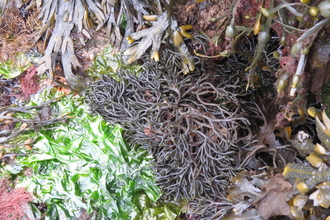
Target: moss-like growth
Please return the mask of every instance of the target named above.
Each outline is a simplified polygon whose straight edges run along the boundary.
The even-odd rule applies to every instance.
[[[325,110],[326,113],[329,118],[330,116],[330,83],[329,83],[325,85],[324,86],[321,92],[320,91],[320,95],[322,99],[322,104],[326,107]]]

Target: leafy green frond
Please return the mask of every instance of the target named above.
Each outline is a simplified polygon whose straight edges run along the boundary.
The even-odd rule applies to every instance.
[[[32,53],[25,54],[23,53],[18,53],[16,56],[15,60],[9,60],[5,62],[0,63],[0,75],[4,77],[5,78],[10,79],[18,76],[28,68],[31,64],[31,62],[35,61],[37,58],[36,54]]]
[[[100,55],[95,57],[92,67],[88,70],[88,74],[89,76],[100,77],[104,74],[104,75],[108,75],[115,79],[117,81],[121,81],[121,77],[116,73],[122,68],[130,74],[137,75],[143,71],[143,67],[140,65],[127,65],[123,60],[120,52],[116,52],[112,46],[107,46],[104,50]]]
[[[66,123],[57,123],[52,131],[45,128],[40,128],[34,147],[39,152],[24,158],[18,158],[18,165],[7,165],[6,169],[10,172],[20,175],[20,171],[25,167],[31,167],[34,173],[32,177],[20,176],[20,186],[24,186],[35,195],[36,201],[44,203],[47,207],[45,219],[69,219],[80,218],[84,210],[88,219],[102,219],[121,220],[132,219],[136,220],[149,219],[155,219],[174,220],[180,211],[181,207],[157,201],[160,196],[160,191],[155,182],[150,166],[153,158],[145,150],[127,146],[122,137],[122,130],[119,125],[111,126],[99,116],[92,116],[88,113],[87,108],[79,96],[68,96],[60,99],[51,105],[52,110],[61,114],[70,112],[71,118],[66,120]],[[34,99],[34,104],[58,95],[58,91],[54,93],[46,90]],[[40,218],[42,214],[34,210],[35,217]]]

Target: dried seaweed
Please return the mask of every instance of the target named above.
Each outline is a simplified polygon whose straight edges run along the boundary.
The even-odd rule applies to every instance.
[[[176,51],[180,56],[181,67],[184,74],[194,70],[194,61],[183,40],[182,32],[189,38],[193,37],[180,27],[178,25],[176,20],[173,15],[172,4],[168,3],[162,5],[167,9],[163,11],[161,1],[156,1],[155,4],[158,7],[150,7],[154,4],[147,4],[139,0],[133,0],[132,2],[124,1],[125,8],[125,13],[127,17],[127,26],[125,34],[126,41],[122,41],[121,50],[124,51],[124,55],[128,56],[126,59],[127,63],[131,63],[140,59],[151,46],[150,57],[156,61],[159,61],[161,55],[160,52],[160,48],[163,43],[168,43],[176,47]],[[138,25],[135,31],[133,27],[134,21]]]
[[[157,21],[154,22],[152,27],[134,33],[130,35],[129,39],[134,40],[138,40],[142,38],[142,39],[139,43],[134,45],[127,49],[124,53],[124,55],[129,55],[128,61],[126,62],[131,63],[137,60],[145,53],[148,48],[152,45],[152,48],[150,53],[153,58],[157,52],[158,54],[163,33],[167,28],[169,24],[169,20],[170,14],[167,10],[165,12],[158,16]]]
[[[42,74],[47,72],[51,81],[54,77],[55,62],[60,56],[62,63],[65,76],[67,81],[74,90],[79,92],[87,88],[88,84],[85,79],[79,76],[79,72],[81,65],[75,53],[75,48],[74,43],[71,37],[72,33],[76,34],[83,45],[85,44],[85,37],[90,39],[93,31],[96,31],[105,26],[108,34],[113,43],[117,44],[121,42],[122,38],[118,25],[121,20],[125,20],[126,26],[125,37],[131,42],[141,40],[130,47],[127,41],[122,42],[121,49],[128,57],[126,62],[131,63],[137,60],[152,46],[150,54],[153,59],[159,60],[159,50],[162,43],[166,40],[173,43],[175,39],[174,33],[180,30],[175,19],[172,14],[172,3],[159,1],[154,2],[137,0],[129,0],[120,1],[120,10],[117,16],[116,8],[118,1],[104,1],[99,0],[95,1],[89,0],[84,1],[80,0],[65,1],[59,0],[50,1],[40,0],[32,0],[26,8],[28,10],[36,7],[39,12],[38,18],[42,21],[42,26],[38,32],[34,35],[34,43],[44,36],[44,47],[47,45],[44,55],[39,61],[38,73]],[[181,65],[184,73],[194,70],[194,61],[187,48],[184,43],[176,44],[177,50],[181,57]],[[144,16],[151,16],[157,18],[151,20]],[[21,5],[22,1],[17,1],[18,5]]]
[[[39,62],[38,74],[42,74],[48,71],[50,79],[52,80],[54,76],[54,70],[55,60],[60,53],[62,56],[62,62],[65,75],[67,80],[71,86],[76,87],[75,90],[81,90],[87,88],[87,83],[74,73],[81,66],[74,52],[74,44],[71,38],[71,33],[76,30],[80,36],[80,40],[83,45],[85,44],[83,36],[90,38],[93,31],[97,31],[105,24],[107,25],[108,33],[114,34],[120,42],[120,36],[119,29],[114,21],[114,5],[117,1],[95,1],[89,0],[83,1],[79,0],[65,1],[60,0],[48,1],[37,1],[35,0],[31,2],[29,7],[36,5],[39,11],[40,9],[39,17],[42,21],[43,25],[39,32],[35,35],[35,42],[42,36],[45,35],[46,41],[52,31],[52,33],[47,44],[44,56]]]
[[[12,61],[16,61],[16,58],[19,53],[24,53],[30,51],[34,46],[32,42],[33,36],[33,32],[40,28],[40,22],[37,18],[37,10],[31,10],[26,18],[23,18],[20,14],[20,10],[12,5],[14,3],[9,1],[0,17],[0,59],[2,62],[11,60]]]
[[[256,208],[255,213],[255,219],[268,219],[277,215],[291,216],[290,207],[287,203],[287,201],[290,197],[290,193],[292,189],[291,184],[283,178],[282,174],[270,175],[265,173],[257,175],[253,175],[253,173],[241,172],[235,176],[228,190],[228,199],[235,204],[233,210],[232,214],[226,217],[233,216],[239,217],[243,216],[248,213],[248,209],[254,207]]]

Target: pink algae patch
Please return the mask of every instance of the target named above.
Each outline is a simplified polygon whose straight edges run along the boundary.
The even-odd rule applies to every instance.
[[[38,84],[37,70],[36,72],[37,67],[36,66],[32,66],[28,68],[25,73],[23,73],[20,77],[22,94],[22,98],[26,100],[29,99],[30,95],[36,94],[39,91],[40,87],[39,82]]]

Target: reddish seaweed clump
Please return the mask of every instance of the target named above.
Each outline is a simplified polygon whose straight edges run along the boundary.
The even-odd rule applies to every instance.
[[[38,81],[37,73],[36,68],[38,67],[34,66],[30,66],[26,71],[26,73],[20,76],[22,93],[22,98],[27,99],[29,99],[30,95],[36,94],[39,91],[40,87]]]
[[[13,220],[20,219],[25,216],[25,215],[24,211],[22,207],[27,203],[32,201],[33,199],[32,195],[23,188],[16,188],[12,189],[10,185],[10,180],[5,178],[1,178],[3,179],[0,179],[0,219]]]

